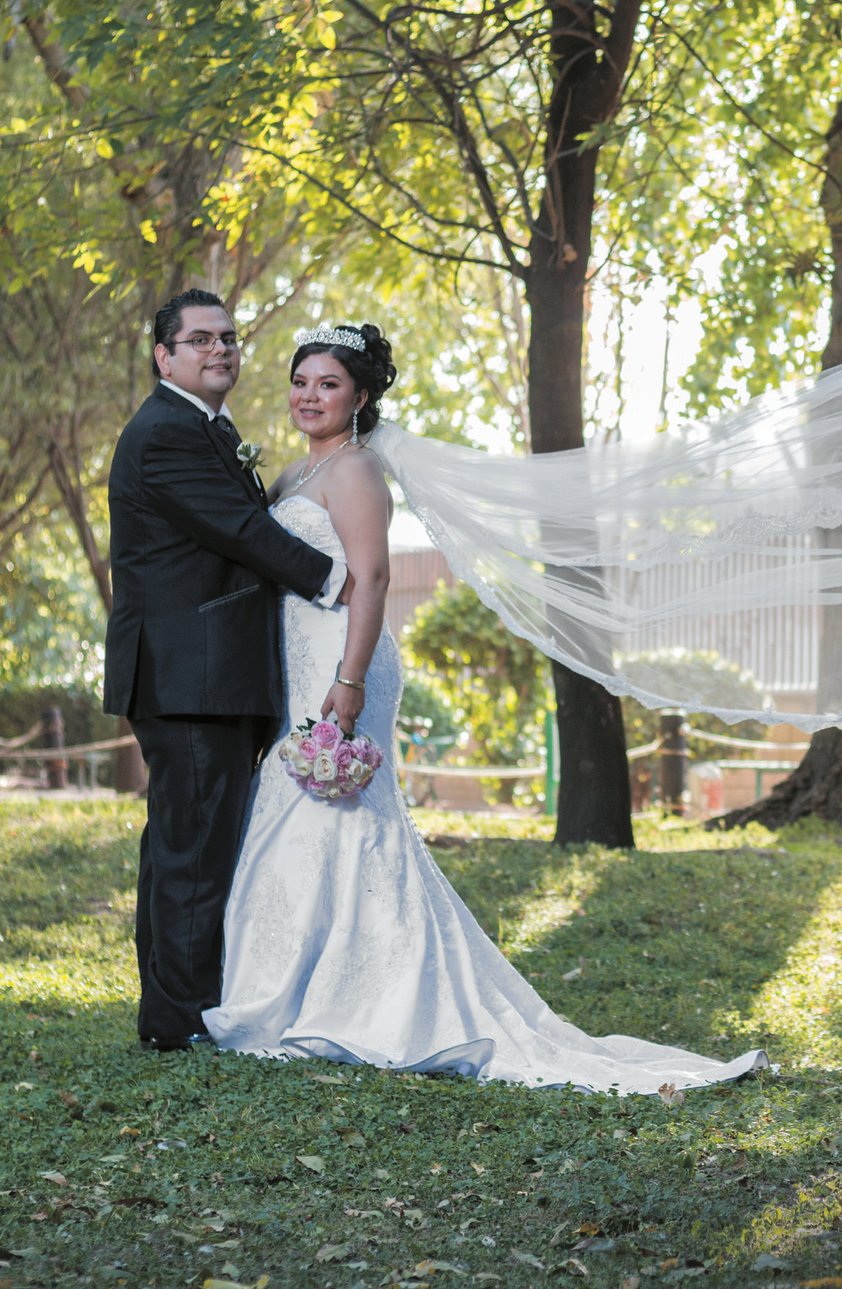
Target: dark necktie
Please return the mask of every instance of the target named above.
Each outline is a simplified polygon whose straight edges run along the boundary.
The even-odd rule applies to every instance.
[[[234,425],[229,418],[222,414],[218,414],[215,419],[217,424],[227,435],[236,447],[241,441]]]

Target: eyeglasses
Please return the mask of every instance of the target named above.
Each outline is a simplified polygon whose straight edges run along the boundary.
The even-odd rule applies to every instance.
[[[200,353],[206,353],[211,352],[218,341],[227,349],[239,348],[243,338],[235,333],[226,333],[220,336],[216,336],[205,333],[199,333],[182,340],[173,340],[171,344],[190,344],[194,350]]]

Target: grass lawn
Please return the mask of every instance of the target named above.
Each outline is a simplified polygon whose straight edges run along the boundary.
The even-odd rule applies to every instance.
[[[551,848],[549,821],[416,812],[444,870],[492,937],[556,1010],[594,1034],[626,1032],[724,1057],[764,1045],[781,1073],[688,1094],[683,1103],[501,1087],[307,1061],[284,1065],[205,1050],[159,1055],[142,1052],[134,1039],[133,886],[144,807],[136,802],[53,803],[0,803],[0,1106],[7,1133],[0,1157],[0,1289],[12,1286],[303,1286],[321,1289],[398,1285],[527,1287],[578,1279],[596,1289],[636,1289],[694,1281],[726,1289],[842,1286],[842,972],[842,831],[817,821],[773,835],[757,828],[716,837],[680,824],[639,826],[637,852]]]

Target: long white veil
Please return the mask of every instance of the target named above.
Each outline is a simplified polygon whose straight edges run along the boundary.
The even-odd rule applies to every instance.
[[[513,632],[533,642],[542,652],[620,695],[631,695],[650,707],[676,706],[714,713],[725,720],[790,721],[807,731],[842,723],[842,695],[819,676],[819,660],[834,656],[828,633],[842,614],[831,607],[842,604],[842,549],[834,549],[832,531],[842,526],[842,366],[806,382],[760,397],[732,414],[642,443],[630,441],[524,458],[494,455],[413,435],[383,420],[369,442],[457,576],[469,583]],[[692,659],[700,653],[718,654],[719,665],[695,666]],[[734,692],[734,667],[755,681]]]

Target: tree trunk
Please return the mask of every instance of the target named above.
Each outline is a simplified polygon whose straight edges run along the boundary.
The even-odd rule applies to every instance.
[[[569,14],[556,14],[559,35],[552,40],[558,75],[548,119],[544,194],[530,247],[530,267],[525,282],[531,317],[529,352],[529,408],[532,452],[550,452],[583,446],[582,367],[585,318],[585,282],[591,250],[597,148],[581,148],[579,142],[596,121],[610,115],[613,100],[594,52],[593,32],[582,39],[570,32]],[[620,701],[592,680],[553,662],[558,728],[558,815],[555,840],[559,847],[591,841],[618,847],[634,847],[631,791]],[[617,6],[633,26],[637,5]]]
[[[559,772],[558,815],[554,842],[560,846],[594,842],[613,847],[630,848],[635,845],[631,819],[631,793],[621,704],[617,699],[591,680],[554,663],[553,668],[559,735]]]
[[[709,822],[711,828],[733,828],[755,821],[774,829],[813,813],[825,819],[842,820],[842,729],[832,727],[816,733],[803,760],[791,775],[775,787],[769,797]],[[827,136],[826,168],[821,201],[830,233],[834,269],[831,290],[831,321],[829,339],[821,361],[824,370],[842,363],[842,104],[841,100]],[[842,606],[831,606],[822,610],[817,703],[820,709],[842,710]],[[842,530],[821,530],[820,539],[824,545],[842,549]]]
[[[557,826],[554,840],[559,846],[591,841],[617,847],[632,847],[631,796],[621,702],[597,683],[553,661],[552,668],[556,699],[559,746],[559,782]],[[529,353],[529,393],[533,453],[577,447],[582,444],[581,384],[581,352],[584,316],[583,270],[575,263],[557,263],[545,252],[542,266],[534,264],[527,286],[532,326]]]
[[[146,791],[147,775],[139,745],[136,741],[116,750],[115,788],[118,793],[132,793],[138,795]],[[118,718],[118,730],[120,736],[132,734],[131,727],[127,718],[122,716]]]

